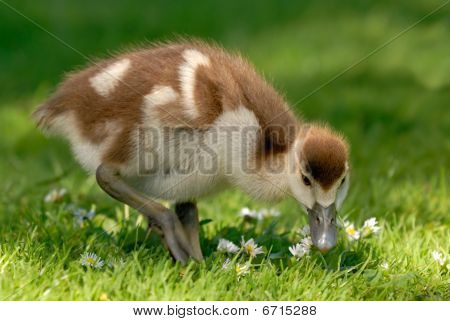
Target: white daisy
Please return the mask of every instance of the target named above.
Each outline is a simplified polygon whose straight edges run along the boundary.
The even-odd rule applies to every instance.
[[[276,209],[272,208],[271,209],[263,208],[257,211],[258,210],[252,210],[247,207],[245,207],[240,210],[239,215],[244,218],[247,219],[261,221],[267,218],[276,217],[280,216],[280,211]]]
[[[388,270],[389,268],[389,263],[385,261],[386,262],[382,262],[380,265],[381,268],[385,270]]]
[[[240,277],[245,275],[249,273],[250,269],[250,265],[249,263],[241,264],[237,263],[235,266],[235,271],[237,276]]]
[[[432,252],[432,257],[440,266],[444,266],[445,264],[446,260],[444,256],[441,252],[435,251]]]
[[[370,218],[365,221],[361,230],[361,237],[367,237],[373,234],[377,234],[380,230],[381,229],[378,225],[377,219],[375,217],[371,217],[373,218]]]
[[[244,218],[247,219],[262,220],[262,218],[263,218],[259,212],[254,210],[251,210],[247,207],[245,207],[240,210],[239,215]]]
[[[301,240],[301,243],[304,248],[308,250],[308,252],[309,252],[313,244],[312,240],[310,236],[308,236]]]
[[[104,263],[104,261],[98,256],[94,253],[92,252],[88,252],[81,255],[81,265],[84,266],[93,268],[97,269],[101,269],[103,267]]]
[[[239,247],[232,242],[226,239],[222,239],[224,238],[220,239],[219,240],[219,244],[218,242],[217,250],[221,252],[232,253],[236,253],[239,251]]]
[[[305,238],[301,240],[301,242],[289,247],[289,251],[290,251],[292,255],[298,259],[302,258],[304,256],[309,254],[313,243],[311,237],[305,237]]]
[[[231,266],[231,260],[228,258],[227,258],[222,265],[222,269],[225,270],[229,270]]]
[[[260,254],[264,253],[264,251],[262,247],[258,247],[258,245],[252,238],[247,241],[244,240],[244,237],[242,237],[241,244],[241,246],[248,255],[253,258]]]
[[[281,213],[280,212],[279,210],[272,208],[269,209],[263,208],[257,212],[258,219],[263,220],[261,219],[275,217],[279,217]]]
[[[303,256],[307,254],[307,253],[304,247],[299,243],[298,243],[294,245],[290,247],[289,246],[289,251],[290,251],[292,255],[298,259],[302,258]]]
[[[358,240],[360,237],[360,232],[355,229],[354,224],[347,221],[343,223],[345,224],[344,225],[345,231],[347,235],[347,237],[351,240]]]
[[[53,189],[50,191],[48,193],[44,198],[44,202],[48,203],[52,203],[57,202],[63,199],[64,196],[66,195],[67,191],[65,188],[61,188],[57,189]]]
[[[72,212],[75,218],[76,222],[80,225],[82,225],[85,220],[91,220],[95,215],[95,210],[96,209],[92,208],[88,211],[86,209],[80,208],[75,208]]]

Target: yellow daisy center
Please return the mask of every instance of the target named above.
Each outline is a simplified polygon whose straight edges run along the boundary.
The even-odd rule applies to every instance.
[[[89,263],[91,265],[95,265],[97,263],[95,259],[91,258],[87,258],[86,260],[88,264]]]
[[[355,231],[354,227],[350,226],[346,228],[346,232],[350,235],[355,235],[356,233],[356,229]]]

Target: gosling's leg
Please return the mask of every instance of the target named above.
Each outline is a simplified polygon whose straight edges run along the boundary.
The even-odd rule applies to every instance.
[[[196,204],[193,202],[185,202],[181,203],[175,203],[175,211],[183,226],[186,237],[187,237],[193,251],[194,257],[197,260],[203,260],[203,257],[200,245],[199,238],[199,227],[198,210]]]
[[[162,205],[152,200],[132,187],[122,178],[117,170],[102,163],[98,168],[96,172],[97,181],[100,187],[108,194],[112,197],[134,208],[146,216],[150,222],[155,224],[160,228],[163,233],[165,242],[169,250],[175,259],[185,264],[189,257],[197,258],[196,252],[194,252],[184,231],[183,226],[175,213]]]

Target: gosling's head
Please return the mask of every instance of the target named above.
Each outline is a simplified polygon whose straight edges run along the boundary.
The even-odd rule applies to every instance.
[[[307,125],[300,132],[295,141],[294,147],[291,151],[289,181],[292,194],[305,208],[308,214],[312,240],[314,244],[320,251],[325,252],[335,246],[337,241],[336,214],[345,199],[349,186],[348,146],[343,137],[324,126]]]

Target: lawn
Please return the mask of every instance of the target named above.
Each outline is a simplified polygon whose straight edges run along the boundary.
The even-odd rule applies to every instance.
[[[324,256],[313,249],[308,257],[296,261],[287,248],[301,239],[297,230],[305,225],[307,217],[291,198],[277,204],[256,203],[236,189],[198,201],[202,223],[201,240],[205,261],[182,266],[174,263],[156,236],[148,233],[142,216],[105,195],[74,161],[66,143],[57,138],[45,138],[34,126],[29,117],[30,112],[47,97],[64,73],[86,64],[86,59],[0,3],[0,150],[0,300],[401,300],[450,300],[450,271],[432,258],[432,251],[438,251],[450,259],[449,177],[450,168],[450,4],[312,95],[314,90],[442,4],[445,0],[401,1],[342,1],[328,4],[309,1],[260,1],[258,7],[231,1],[205,1],[186,7],[176,1],[134,2],[48,1],[12,1],[8,2],[88,57],[101,56],[146,41],[169,39],[174,34],[187,34],[218,41],[227,48],[240,50],[291,102],[302,101],[293,108],[307,119],[327,122],[347,136],[351,146],[351,185],[348,197],[339,215],[360,227],[367,218],[376,217],[382,230],[377,235],[350,242],[341,230],[339,245]],[[241,236],[255,239],[266,251],[252,261],[249,273],[239,278],[233,269],[227,270],[221,267],[227,257],[242,263],[249,261],[245,255],[232,256],[215,251],[220,237],[240,243]],[[237,215],[242,207],[256,209],[274,207],[282,213],[280,217],[247,222]],[[80,264],[80,257],[87,252],[94,252],[108,263],[100,269],[86,268]],[[72,208],[95,209],[95,216],[79,225]],[[52,189],[64,187],[68,192],[59,202],[44,202],[45,195]]]

